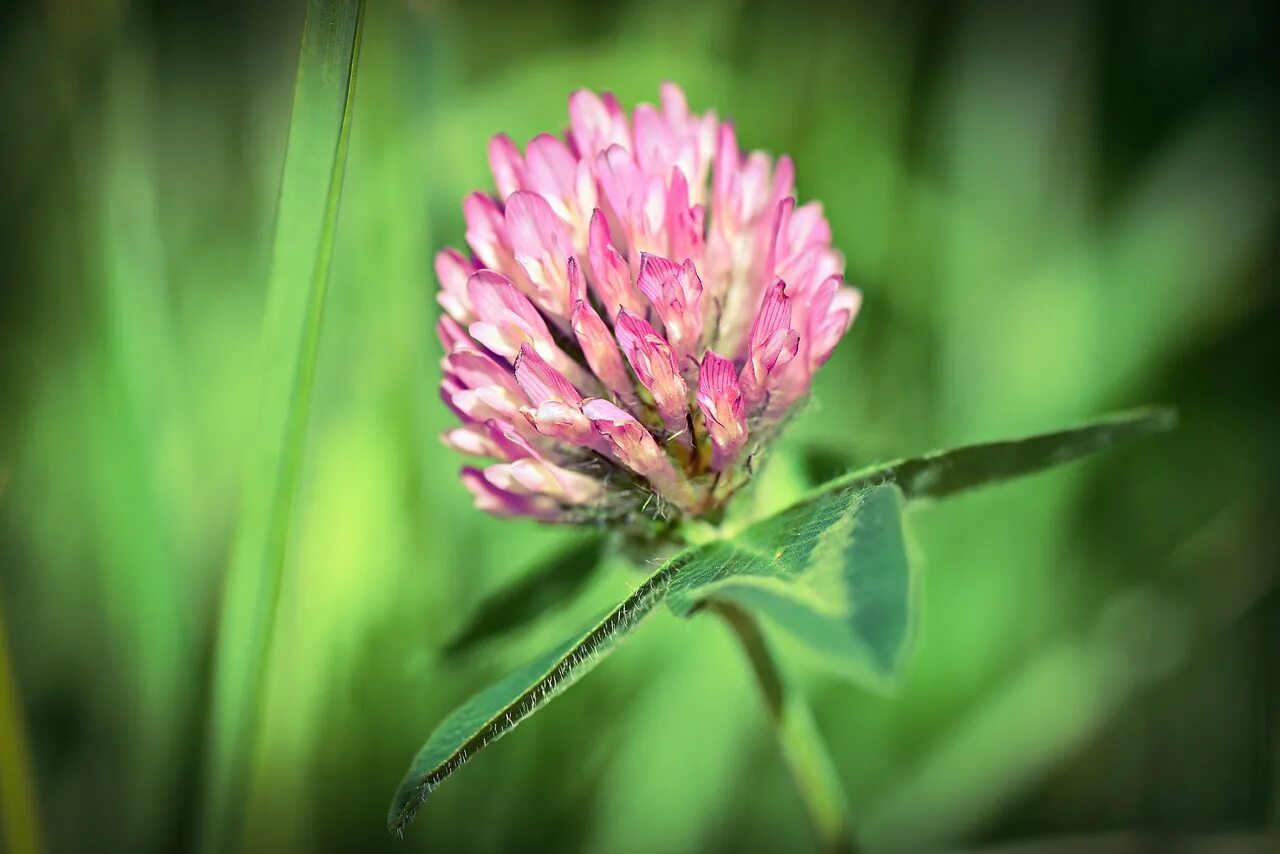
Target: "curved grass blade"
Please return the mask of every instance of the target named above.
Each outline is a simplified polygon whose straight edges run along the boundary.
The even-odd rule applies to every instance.
[[[509,633],[533,621],[551,609],[566,602],[582,588],[603,556],[606,537],[593,535],[555,554],[515,581],[486,597],[443,648],[443,655],[452,658],[461,656],[487,640]]]
[[[903,498],[896,485],[884,484],[867,488],[838,490],[770,517],[729,538],[712,544],[673,581],[666,600],[677,616],[688,617],[710,602],[730,603],[766,619],[800,643],[822,665],[846,679],[883,690],[892,689],[914,638],[916,584],[907,553],[901,518]]]
[[[908,500],[939,499],[968,490],[1023,476],[1072,461],[1142,437],[1168,431],[1176,425],[1176,411],[1166,408],[1145,408],[1118,413],[1079,427],[1017,439],[970,445],[864,468],[824,484],[797,506],[812,502],[834,491],[857,490],[885,482],[895,482]]]
[[[563,644],[473,696],[440,723],[417,754],[396,793],[388,815],[388,829],[399,836],[428,796],[478,750],[497,740],[585,675],[644,619],[665,596],[672,579],[702,550],[678,554],[653,574],[623,602]]]
[[[346,160],[364,10],[363,0],[309,0],[304,26],[278,208],[262,341],[258,426],[245,462],[241,512],[226,582],[217,645],[201,839],[204,851],[221,851],[236,847],[244,807],[282,575],[303,448]]]

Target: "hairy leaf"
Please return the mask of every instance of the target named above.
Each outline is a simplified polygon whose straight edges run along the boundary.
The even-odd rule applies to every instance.
[[[445,656],[454,657],[464,654],[485,641],[506,634],[531,622],[553,608],[566,602],[581,589],[603,556],[606,537],[594,535],[575,543],[544,561],[509,585],[486,597],[443,648]]]
[[[1150,409],[1118,414],[1081,427],[1014,440],[973,445],[867,468],[831,481],[786,510],[710,546],[694,560],[674,583],[667,602],[678,615],[691,615],[708,601],[729,601],[769,621],[807,649],[823,665],[849,679],[879,687],[891,687],[909,650],[914,628],[913,594],[915,587],[903,535],[901,513],[904,500],[934,499],[1045,469],[1172,426],[1175,418],[1169,410]]]
[[[970,445],[868,467],[836,479],[820,487],[801,503],[812,502],[833,491],[855,489],[886,482],[895,482],[908,500],[939,499],[967,490],[1030,474],[1084,457],[1123,443],[1171,429],[1176,423],[1176,412],[1165,408],[1147,408],[1118,413],[1079,427],[1016,439]]]
[[[654,573],[623,602],[556,648],[470,698],[439,725],[415,757],[396,794],[388,816],[388,829],[400,835],[420,805],[439,785],[478,750],[499,739],[588,672],[642,621],[662,600],[671,581],[699,550],[691,550],[678,555]]]
[[[669,561],[621,604],[550,652],[470,698],[439,725],[416,756],[395,797],[388,819],[389,829],[400,834],[425,799],[477,750],[501,737],[585,674],[663,600],[680,616],[691,616],[710,602],[729,603],[764,618],[810,650],[818,660],[848,678],[884,687],[893,683],[910,648],[914,626],[914,581],[904,539],[902,512],[906,499],[939,497],[1045,468],[1172,426],[1172,414],[1166,411],[1144,411],[1111,417],[1085,427],[1013,441],[971,446],[871,468],[834,480],[791,507],[725,537],[691,548]]]

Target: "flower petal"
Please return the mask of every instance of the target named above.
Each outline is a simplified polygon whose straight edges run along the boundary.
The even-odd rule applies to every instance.
[[[489,141],[488,151],[490,166],[499,195],[499,199],[505,199],[525,186],[525,164],[518,148],[507,134],[497,134]]]
[[[534,297],[537,304],[552,314],[561,317],[568,316],[568,286],[564,276],[565,260],[575,254],[565,223],[552,209],[545,198],[537,192],[519,191],[511,195],[506,202],[504,224],[515,259],[534,286]]]
[[[549,401],[580,406],[583,398],[576,388],[559,372],[543,359],[528,343],[522,345],[514,366],[514,373],[516,380],[532,404],[537,406]]]
[[[520,495],[493,485],[484,475],[482,471],[473,467],[466,467],[461,470],[461,479],[464,485],[472,494],[477,508],[496,515],[514,517],[525,516],[548,521],[554,521],[563,518],[564,514],[557,501],[544,496]]]
[[[700,368],[697,401],[706,423],[713,450],[712,468],[720,472],[731,466],[747,438],[746,407],[733,361],[709,350],[705,356]]]
[[[619,344],[640,381],[651,394],[668,430],[679,432],[687,427],[687,386],[681,375],[678,363],[668,342],[645,320],[623,310],[618,313],[615,330]]]
[[[608,402],[598,398],[586,400],[583,411],[599,434],[608,444],[613,456],[628,468],[646,478],[660,494],[686,509],[693,501],[693,493],[688,483],[677,471],[651,434],[631,414]]]
[[[610,320],[614,320],[619,309],[624,307],[636,313],[644,313],[644,304],[632,286],[630,272],[627,264],[612,242],[609,226],[602,211],[596,208],[590,221],[588,256],[595,290]]]

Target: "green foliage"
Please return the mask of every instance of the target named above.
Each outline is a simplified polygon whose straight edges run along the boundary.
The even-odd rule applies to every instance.
[[[818,489],[809,501],[822,501],[831,490],[855,489],[884,482],[895,482],[908,500],[938,499],[1063,464],[1137,438],[1169,430],[1177,423],[1173,409],[1147,408],[1114,414],[1083,426],[1012,440],[975,444],[877,465],[853,472]]]
[[[592,669],[623,638],[636,628],[661,600],[670,581],[697,551],[677,556],[658,570],[622,603],[559,646],[470,698],[438,726],[414,759],[397,792],[388,817],[388,828],[399,834],[411,819],[422,802],[454,771],[482,747],[496,741]]]
[[[478,750],[501,737],[583,676],[663,600],[679,617],[689,617],[710,605],[741,609],[778,627],[813,654],[815,660],[848,679],[883,688],[892,686],[908,653],[914,626],[914,581],[905,543],[902,516],[905,498],[940,497],[1058,465],[1173,425],[1170,411],[1144,410],[1112,416],[1082,427],[1015,440],[974,445],[874,467],[832,481],[788,509],[677,555],[653,574],[625,601],[559,646],[469,699],[438,726],[415,758],[393,801],[387,825],[400,834],[424,800]],[[517,596],[505,595],[505,605],[483,608],[492,624],[515,623]],[[549,570],[545,566],[527,577],[534,580]],[[481,634],[480,629],[469,629],[463,636]]]
[[[1275,634],[1276,396],[1265,394],[1277,356],[1275,123],[1264,121],[1270,9],[1225,16],[1207,4],[1093,6],[938,4],[654,4],[614,3],[585,18],[580,4],[378,3],[366,11],[356,108],[308,429],[264,690],[245,851],[794,850],[804,827],[786,776],[766,762],[762,715],[733,639],[716,620],[649,619],[642,640],[573,689],[581,695],[444,787],[405,843],[378,821],[414,748],[468,694],[547,650],[642,579],[602,572],[567,606],[460,667],[436,655],[481,598],[549,548],[556,533],[476,513],[453,475],[461,461],[435,437],[457,423],[438,397],[434,249],[465,244],[460,198],[491,185],[484,145],[503,130],[520,142],[565,124],[565,95],[577,86],[613,90],[625,105],[653,99],[663,78],[683,84],[692,107],[735,121],[742,145],[794,157],[801,202],[821,201],[863,313],[815,381],[814,401],[789,427],[741,519],[762,518],[864,462],[1057,424],[1139,399],[1178,403],[1177,435],[1089,464],[909,515],[911,555],[921,554],[921,641],[892,700],[799,676],[858,820],[867,851],[1029,845],[1035,837],[1146,827],[1167,840],[1187,829],[1266,827],[1274,733],[1255,719],[1279,689],[1266,668]],[[205,796],[190,778],[209,752],[199,736],[212,713],[207,677],[231,549],[264,378],[257,356],[304,4],[90,4],[6,4],[0,194],[6,207],[0,422],[0,588],[48,850],[153,851],[192,848]],[[814,443],[829,451],[805,479],[796,451]],[[779,652],[798,651],[768,624]],[[1169,773],[1142,774],[1156,755]]]
[[[237,847],[262,701],[264,676],[272,639],[305,437],[348,147],[364,5],[356,0],[311,0],[303,33],[281,188],[262,342],[258,425],[246,461],[241,514],[229,570],[219,632],[202,844],[211,852]]]
[[[676,615],[688,617],[708,602],[727,600],[778,626],[813,653],[818,661],[853,679],[884,686],[896,675],[908,649],[912,626],[912,578],[903,537],[901,492],[893,483],[865,488],[851,487],[831,490],[703,548],[674,582],[667,601]]]

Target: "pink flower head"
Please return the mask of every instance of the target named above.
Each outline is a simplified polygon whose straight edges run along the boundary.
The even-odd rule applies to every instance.
[[[469,253],[447,248],[436,259],[444,352],[442,397],[462,423],[445,434],[444,443],[466,455],[493,459],[486,467],[466,467],[461,478],[479,507],[494,513],[549,521],[638,523],[673,511],[696,516],[722,505],[747,481],[748,461],[762,452],[791,409],[808,394],[813,376],[857,316],[861,295],[843,283],[841,257],[831,246],[831,230],[818,203],[795,205],[792,161],[739,150],[734,128],[711,114],[692,114],[679,87],[665,84],[658,107],[642,103],[629,116],[612,96],[580,91],[569,97],[569,131],[564,139],[542,133],[522,149],[505,134],[492,138],[488,153],[497,193],[472,193],[463,204]]]

